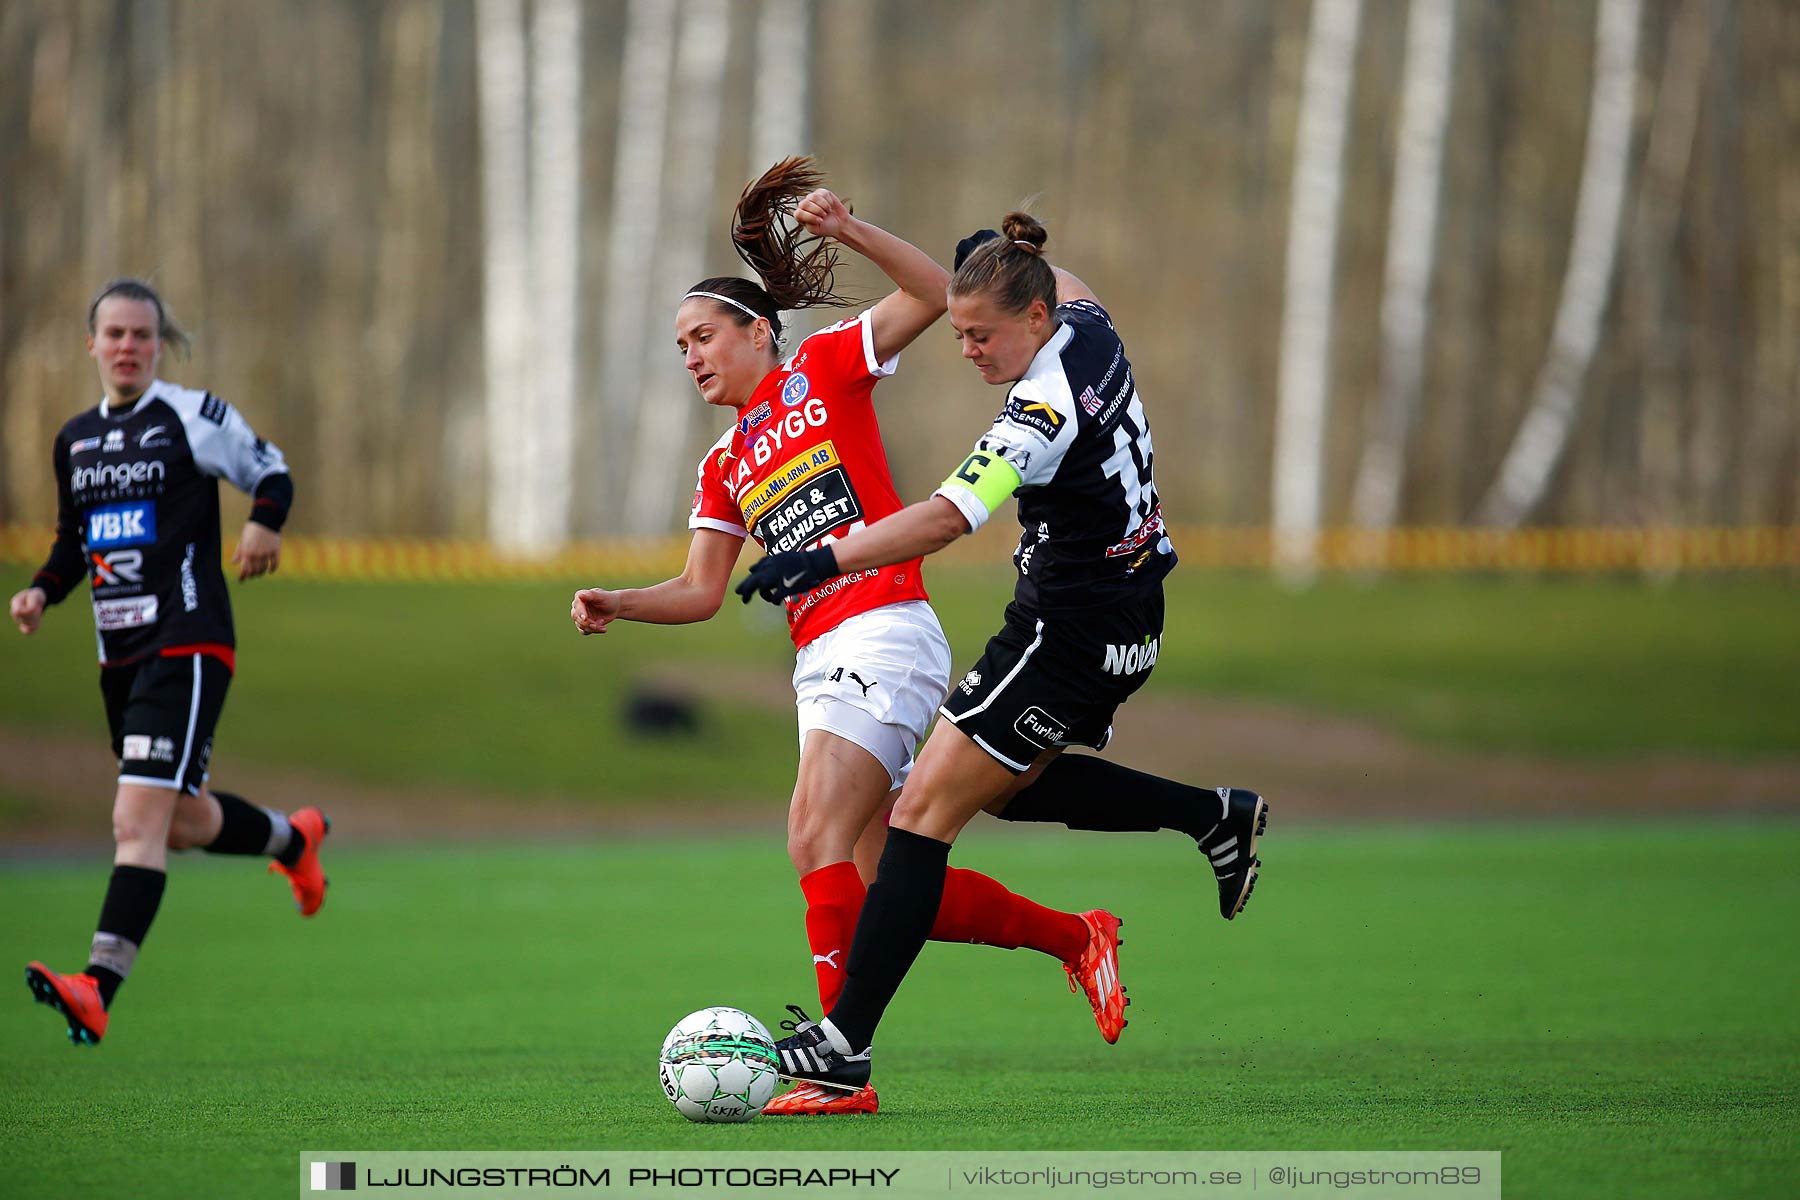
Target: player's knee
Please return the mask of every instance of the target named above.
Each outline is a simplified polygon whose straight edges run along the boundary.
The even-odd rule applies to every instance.
[[[788,838],[788,855],[797,872],[804,876],[837,859],[830,858],[828,847],[829,841],[815,829],[790,827]]]
[[[826,814],[816,808],[790,818],[788,833],[788,854],[795,868],[802,876],[825,866],[851,858],[857,831],[842,828]]]
[[[113,833],[115,844],[121,847],[141,846],[159,843],[165,839],[158,823],[150,815],[125,806],[116,805],[113,814]]]

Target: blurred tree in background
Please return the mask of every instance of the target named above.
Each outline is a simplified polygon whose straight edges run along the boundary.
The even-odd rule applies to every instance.
[[[557,233],[541,160],[509,194],[483,175],[499,163],[482,89],[496,0],[7,0],[0,26],[0,521],[45,522],[55,509],[48,450],[56,427],[99,395],[81,346],[84,305],[102,282],[124,273],[150,277],[199,339],[194,357],[163,374],[220,392],[287,452],[304,487],[295,525],[306,532],[487,535],[494,476],[571,474],[561,519],[578,538],[680,526],[694,461],[722,424],[691,392],[672,346],[672,315],[687,277],[738,269],[725,228],[738,187],[781,152],[814,152],[857,210],[946,258],[955,239],[1036,194],[1053,255],[1097,289],[1124,331],[1156,427],[1160,487],[1177,522],[1270,522],[1296,156],[1315,13],[1309,0],[1062,0],[594,0],[579,11],[579,69],[536,70],[559,57],[523,34],[551,0],[500,5],[522,32],[534,108],[515,161],[528,164],[546,102],[577,113],[578,191],[576,234]],[[1564,409],[1568,433],[1526,518],[1551,524],[1794,523],[1800,502],[1800,6],[1780,0],[1337,0],[1354,15],[1330,262],[1309,264],[1330,291],[1317,479],[1321,520],[1475,521],[1554,365],[1582,212],[1605,216],[1595,148],[1604,95],[1623,96],[1616,219],[1598,226],[1608,253],[1590,353]],[[884,429],[903,496],[925,495],[999,403],[957,359],[947,330],[916,345],[882,398]],[[555,391],[490,370],[498,328],[554,329],[574,321],[572,437],[556,434]],[[571,319],[547,281],[508,326],[483,309],[509,222],[527,222],[528,283],[573,262],[578,296]],[[1392,504],[1352,503],[1364,460],[1398,463]],[[859,266],[850,282],[873,299],[881,281]],[[1611,94],[1596,82],[1604,69],[1630,73]],[[1409,352],[1404,321],[1426,323]]]

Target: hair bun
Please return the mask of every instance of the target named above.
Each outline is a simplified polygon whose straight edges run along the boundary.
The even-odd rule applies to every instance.
[[[1034,254],[1042,254],[1048,235],[1041,223],[1034,217],[1022,211],[1008,212],[1002,222],[1001,233],[1007,239]]]

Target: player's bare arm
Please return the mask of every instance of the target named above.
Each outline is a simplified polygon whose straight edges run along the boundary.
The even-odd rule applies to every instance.
[[[696,529],[682,574],[651,587],[616,591],[595,587],[576,592],[570,615],[580,633],[604,633],[613,619],[658,624],[686,624],[708,620],[718,611],[743,542],[741,537],[713,530]]]
[[[801,200],[794,213],[799,223],[815,236],[831,238],[873,262],[899,289],[876,304],[870,314],[874,351],[878,360],[886,360],[907,347],[945,312],[949,273],[926,253],[910,243],[873,224],[853,216],[842,200],[828,189],[817,189]]]
[[[969,521],[955,504],[941,496],[934,496],[874,522],[858,532],[809,550],[778,553],[761,558],[737,586],[736,591],[746,604],[756,594],[773,603],[808,590],[833,577],[907,561],[934,553],[970,531]]]

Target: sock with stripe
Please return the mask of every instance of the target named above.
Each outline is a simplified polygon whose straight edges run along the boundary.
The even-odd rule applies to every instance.
[[[86,972],[97,980],[103,1005],[109,1008],[118,989],[130,971],[159,907],[166,883],[166,873],[161,870],[131,865],[115,865],[105,897]]]
[[[1053,760],[1037,779],[1013,797],[999,816],[1004,820],[1020,822],[1060,822],[1072,829],[1105,832],[1177,830],[1199,841],[1223,818],[1224,802],[1214,789],[1194,787],[1122,766],[1095,756],[1064,753]]]
[[[842,861],[814,870],[801,878],[800,884],[808,905],[805,924],[817,979],[821,1011],[828,1012],[836,1002],[843,986],[849,950],[866,890],[853,862]]]
[[[883,1013],[931,933],[943,897],[950,845],[894,826],[889,831],[875,881],[869,887],[850,950],[848,968],[842,992],[829,1014],[829,1025],[858,1052],[868,1047]]]
[[[202,848],[209,853],[225,855],[254,856],[275,858],[291,868],[304,850],[304,838],[293,830],[284,813],[252,804],[235,794],[214,789],[211,793],[221,808],[221,830],[213,841]]]
[[[1085,922],[1077,915],[1050,909],[1012,892],[992,878],[971,870],[947,868],[942,900],[930,936],[935,941],[978,943],[1007,949],[1032,948],[1064,962],[1077,960],[1087,946],[1089,935]]]

